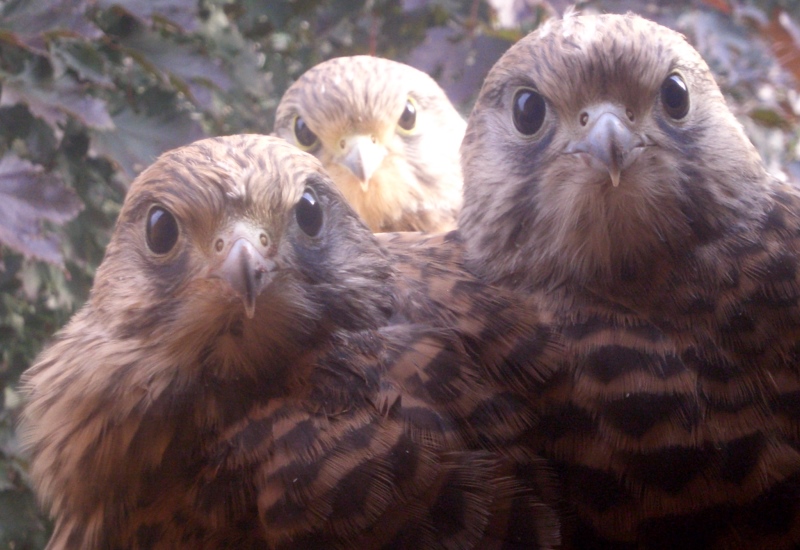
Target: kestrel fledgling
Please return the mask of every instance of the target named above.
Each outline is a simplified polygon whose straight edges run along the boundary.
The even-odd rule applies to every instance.
[[[317,157],[350,203],[373,231],[419,231],[434,232],[452,229],[461,204],[462,182],[459,159],[459,147],[464,134],[465,122],[436,82],[425,73],[399,62],[367,56],[336,58],[322,63],[305,72],[285,93],[277,109],[274,133]]]
[[[486,376],[515,355],[533,372],[552,370],[560,346],[537,315],[457,269],[446,244],[404,243],[389,235],[382,246],[342,197],[316,159],[277,138],[251,135],[208,139],[164,154],[132,183],[87,303],[24,375],[25,406],[20,434],[31,455],[30,474],[38,496],[55,521],[50,549],[388,548],[556,548],[560,538],[553,479],[541,461],[519,443],[535,419],[524,398]],[[509,338],[509,327],[516,327],[529,338]],[[476,342],[492,343],[491,351],[473,349]]]
[[[533,450],[547,456],[560,475],[571,512],[565,514],[565,542],[569,547],[682,548],[796,548],[800,541],[800,190],[774,181],[728,107],[705,62],[680,34],[634,15],[572,16],[548,23],[512,47],[490,71],[470,119],[462,150],[466,194],[459,222],[468,267],[488,281],[512,290],[549,312],[572,357],[565,371],[553,376],[546,388],[532,387],[529,396],[540,418]]]

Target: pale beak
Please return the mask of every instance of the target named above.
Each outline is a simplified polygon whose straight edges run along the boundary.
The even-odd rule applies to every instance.
[[[271,280],[276,264],[271,258],[269,239],[265,231],[240,221],[232,227],[220,233],[215,241],[217,263],[210,272],[210,277],[222,279],[228,283],[233,291],[241,298],[247,318],[253,319],[257,298]]]
[[[648,143],[645,137],[635,132],[632,124],[627,115],[624,107],[607,103],[603,103],[586,110],[582,113],[587,119],[582,135],[578,139],[571,141],[566,150],[567,153],[585,153],[598,162],[607,170],[613,186],[618,187],[622,172],[635,161],[641,151]]]
[[[342,150],[338,162],[350,170],[360,182],[362,191],[367,192],[370,180],[372,176],[382,163],[387,153],[386,148],[379,144],[373,136],[356,134],[342,139],[340,143]]]

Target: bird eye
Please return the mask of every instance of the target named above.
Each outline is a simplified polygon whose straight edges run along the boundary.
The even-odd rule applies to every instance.
[[[676,120],[682,119],[688,113],[689,107],[689,95],[688,88],[681,76],[677,74],[672,74],[666,78],[661,87],[661,100],[667,114],[672,118]]]
[[[300,228],[310,237],[315,237],[319,232],[321,228],[323,219],[322,209],[316,195],[312,189],[306,188],[300,200],[295,207],[295,217]]]
[[[179,234],[179,228],[175,217],[167,210],[163,207],[159,206],[154,206],[150,208],[147,216],[146,233],[146,241],[149,249],[154,253],[160,255],[164,255],[171,251],[177,242]]]
[[[297,141],[304,149],[309,149],[317,143],[318,139],[316,135],[309,128],[303,119],[299,116],[296,116],[294,123],[294,134]]]
[[[515,93],[513,104],[513,118],[515,126],[520,133],[527,136],[533,135],[539,131],[543,124],[546,112],[546,104],[544,99],[537,91],[530,89],[520,89]]]
[[[404,109],[398,121],[398,125],[404,130],[409,131],[415,127],[417,110],[414,102],[409,98],[406,102]]]

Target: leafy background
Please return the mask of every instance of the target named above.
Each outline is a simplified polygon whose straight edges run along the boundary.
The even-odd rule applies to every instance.
[[[289,84],[311,65],[335,56],[369,53],[408,62],[434,75],[466,116],[486,73],[508,46],[551,16],[563,14],[571,2],[523,0],[134,0],[118,3],[108,0],[0,0],[0,549],[43,548],[50,524],[38,511],[27,481],[26,462],[13,432],[21,401],[14,385],[48,339],[87,298],[90,285],[129,182],[161,152],[205,136],[245,132],[270,133],[276,103]],[[778,178],[800,181],[798,134],[800,59],[800,7],[796,1],[706,0],[662,2],[596,0],[577,4],[584,11],[637,12],[684,32],[708,60],[732,107]]]

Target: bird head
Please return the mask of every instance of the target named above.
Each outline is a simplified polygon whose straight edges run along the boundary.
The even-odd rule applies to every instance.
[[[402,215],[414,215],[416,210],[446,209],[450,212],[460,204],[461,180],[458,149],[466,124],[450,103],[442,89],[427,75],[409,66],[389,60],[366,56],[334,58],[316,66],[304,74],[287,90],[276,111],[275,134],[318,158],[349,201],[373,230],[418,229],[402,226]]]
[[[375,237],[351,209],[315,158],[275,137],[242,135],[207,139],[165,153],[135,179],[128,192],[86,305],[63,328],[25,376],[26,405],[21,438],[33,456],[30,473],[41,499],[57,520],[54,547],[114,547],[112,540],[129,540],[122,524],[140,522],[142,509],[170,504],[172,482],[207,449],[199,442],[215,440],[221,428],[246,413],[255,400],[283,397],[307,383],[307,377],[314,372],[313,353],[329,349],[332,334],[384,325],[394,306],[390,279],[394,273]],[[143,505],[139,499],[156,478],[165,482],[165,500]],[[127,515],[132,509],[141,513],[136,520]]]
[[[740,202],[747,202],[765,175],[759,157],[730,111],[703,58],[680,34],[641,17],[630,15],[571,16],[549,22],[510,48],[489,73],[469,121],[462,149],[462,168],[465,175],[464,206],[459,220],[474,267],[490,278],[512,280],[526,286],[570,280],[580,283],[644,276],[653,250],[678,251],[690,242],[704,239],[731,220]]]
[[[382,252],[369,231],[345,201],[315,159],[277,138],[246,135],[203,140],[164,154],[132,183],[104,260],[98,271],[90,305],[131,337],[146,338],[169,332],[175,349],[184,350],[190,356],[211,342],[220,343],[216,351],[233,356],[239,354],[265,357],[290,353],[322,326],[357,325],[382,314],[387,304],[383,284],[391,273]]]

